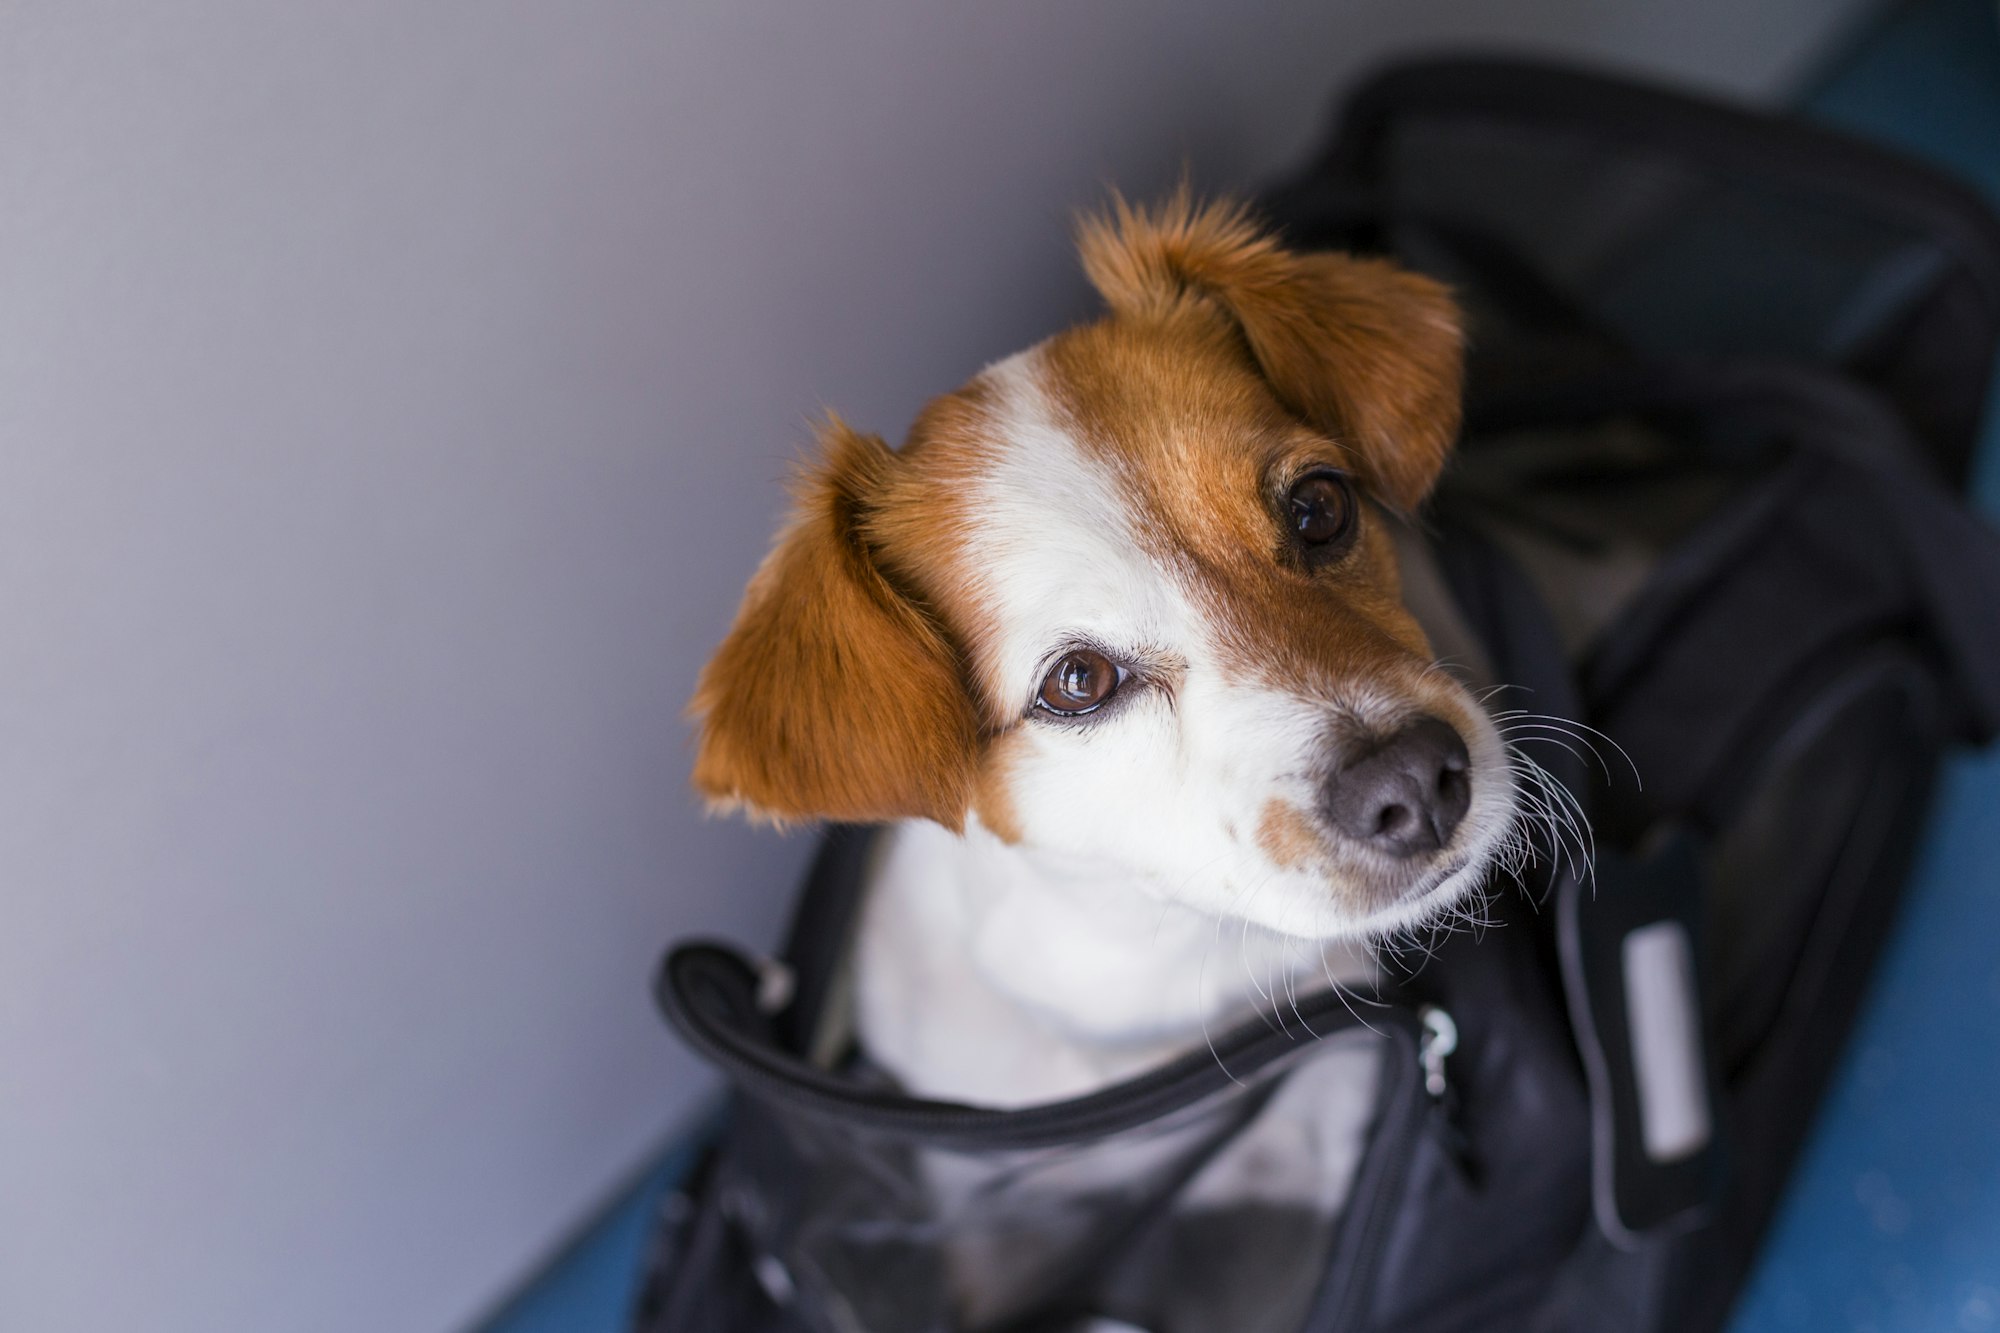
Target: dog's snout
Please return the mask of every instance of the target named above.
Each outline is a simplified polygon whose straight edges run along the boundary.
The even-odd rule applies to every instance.
[[[1355,840],[1396,858],[1408,858],[1443,848],[1466,813],[1470,803],[1469,755],[1463,739],[1451,725],[1433,716],[1422,716],[1374,747],[1346,760],[1333,775],[1327,789],[1327,812],[1334,825]]]

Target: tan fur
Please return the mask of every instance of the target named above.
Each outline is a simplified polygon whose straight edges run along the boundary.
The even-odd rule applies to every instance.
[[[1265,804],[1260,814],[1257,835],[1258,844],[1275,865],[1289,869],[1300,868],[1323,860],[1325,856],[1325,839],[1318,831],[1313,821],[1296,807],[1275,798]]]
[[[986,384],[979,379],[930,401],[918,415],[899,454],[899,465],[870,517],[870,533],[884,572],[925,600],[960,650],[983,731],[1000,732],[1018,720],[1018,706],[1002,698],[990,655],[982,651],[998,629],[981,593],[981,572],[967,550],[968,531],[980,518],[971,508],[980,470],[991,454],[997,430]]]
[[[1222,661],[1239,677],[1289,688],[1336,689],[1340,682],[1377,677],[1428,657],[1428,644],[1401,604],[1394,552],[1380,521],[1364,512],[1354,549],[1334,567],[1308,571],[1289,558],[1283,537],[1282,492],[1285,481],[1315,467],[1354,465],[1350,452],[1291,418],[1220,313],[1204,301],[1165,306],[1150,318],[1117,318],[1065,333],[1046,344],[1050,389],[1080,444],[1106,461],[1128,494],[1151,554],[1178,575],[1227,634],[1217,646]]]
[[[867,525],[872,503],[891,485],[899,460],[881,441],[830,422],[822,433],[823,463],[803,484],[796,517],[751,582],[734,627],[700,678],[690,710],[702,725],[694,785],[719,808],[741,807],[779,821],[827,818],[859,822],[924,816],[957,830],[967,807],[979,741],[954,650],[935,624],[885,579],[869,549]]]
[[[972,799],[972,807],[982,825],[1004,843],[1015,845],[1022,841],[1025,831],[1022,826],[1012,785],[1014,763],[1010,762],[1018,752],[1019,734],[1011,731],[994,738],[983,756]]]
[[[1455,305],[1440,284],[1382,261],[1329,252],[1293,253],[1259,230],[1241,205],[1222,201],[1200,207],[1185,187],[1158,209],[1146,213],[1115,199],[1109,214],[1084,221],[1078,241],[1087,275],[1117,315],[1156,320],[1190,297],[1214,300],[1233,317],[1268,382],[1286,407],[1320,430],[1352,446],[1378,496],[1392,505],[1411,510],[1428,492],[1457,433],[1460,410],[1462,334]]]

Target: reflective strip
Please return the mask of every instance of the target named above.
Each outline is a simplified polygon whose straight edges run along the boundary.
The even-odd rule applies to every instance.
[[[1712,1123],[1704,1074],[1700,1023],[1691,944],[1683,924],[1669,919],[1630,931],[1622,944],[1628,1030],[1636,1077],[1643,1143],[1647,1156],[1658,1163],[1688,1158],[1710,1142]]]

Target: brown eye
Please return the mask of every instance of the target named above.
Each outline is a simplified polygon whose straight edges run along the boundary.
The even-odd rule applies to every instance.
[[[1352,491],[1345,477],[1333,472],[1316,472],[1302,478],[1293,484],[1287,496],[1287,512],[1293,535],[1310,557],[1328,555],[1351,534],[1355,524],[1356,506]]]
[[[1103,654],[1087,649],[1079,649],[1068,653],[1055,663],[1043,680],[1036,701],[1037,706],[1059,715],[1072,716],[1092,711],[1109,699],[1121,682],[1124,673]]]

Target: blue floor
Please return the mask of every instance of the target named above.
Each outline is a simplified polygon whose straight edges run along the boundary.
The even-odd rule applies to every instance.
[[[685,1151],[670,1151],[646,1173],[645,1178],[591,1225],[552,1265],[478,1333],[625,1333],[630,1320],[638,1277],[661,1198],[687,1165]]]
[[[1851,1050],[1733,1326],[1733,1333],[1963,1333],[2000,1332],[2000,750],[1952,764],[1908,903]],[[1980,186],[2000,206],[2000,21],[1993,0],[1920,0],[1885,23],[1807,101],[1815,117],[1929,159]],[[668,1159],[598,1222],[482,1333],[613,1333],[624,1328],[652,1214],[677,1164]],[[1991,413],[1977,493],[1985,514],[2000,521],[2000,401]]]

